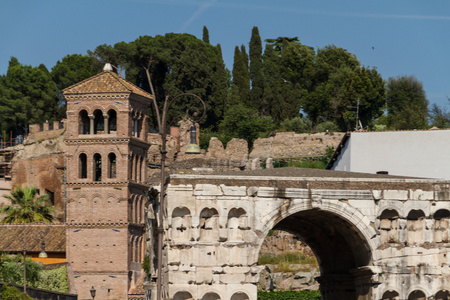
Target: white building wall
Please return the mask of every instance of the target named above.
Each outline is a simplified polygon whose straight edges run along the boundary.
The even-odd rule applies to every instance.
[[[375,174],[379,171],[388,171],[390,175],[395,175],[416,177],[439,178],[450,179],[450,130],[429,130],[427,131],[407,131],[385,132],[353,132],[347,144],[341,154],[342,159],[337,160],[332,169],[340,171],[347,171],[369,173]]]

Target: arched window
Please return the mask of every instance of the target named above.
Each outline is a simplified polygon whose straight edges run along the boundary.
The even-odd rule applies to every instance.
[[[97,153],[95,154],[94,155],[94,181],[101,181],[102,179],[102,162],[101,155]]]
[[[79,156],[79,178],[85,179],[86,177],[87,179],[87,156],[85,153],[81,153]]]
[[[236,294],[235,292],[231,298],[231,300],[249,300],[249,298],[247,294],[243,292],[237,292]]]
[[[216,209],[212,208],[205,208],[201,211],[200,216],[200,225],[199,223],[200,231],[200,240],[203,241],[207,241],[214,242],[218,240],[218,219],[219,215]]]
[[[219,300],[221,299],[219,295],[215,293],[211,292],[206,294],[202,297],[202,300]]]
[[[112,109],[108,111],[108,125],[109,133],[114,132],[112,131],[117,131],[117,114],[115,110]]]
[[[83,110],[79,112],[79,121],[78,119],[79,125],[79,134],[89,134],[90,132],[90,120],[88,114],[86,110]]]
[[[103,133],[104,129],[104,118],[102,112],[99,110],[95,110],[94,113],[94,134]]]
[[[436,293],[435,300],[446,300],[450,299],[450,292],[445,290],[443,290]]]
[[[111,178],[116,178],[116,157],[115,153],[110,153],[108,156],[108,177]]]

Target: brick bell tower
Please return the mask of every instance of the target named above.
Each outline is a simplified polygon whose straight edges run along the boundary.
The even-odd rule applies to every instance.
[[[147,153],[149,146],[147,139],[148,126],[147,117],[148,108],[152,100],[152,95],[123,79],[113,72],[110,65],[106,64],[103,72],[65,89],[63,93],[67,101],[67,130],[65,134],[66,154],[66,228],[67,260],[73,271],[74,290],[78,295],[78,300],[91,299],[90,290],[93,286],[96,291],[95,299],[128,299],[128,295],[142,275],[141,263],[143,259],[144,217],[144,208],[149,187],[146,183]]]

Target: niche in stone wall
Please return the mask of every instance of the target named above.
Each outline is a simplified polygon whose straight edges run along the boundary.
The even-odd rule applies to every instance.
[[[200,232],[200,236],[199,241],[209,241],[214,242],[218,240],[218,219],[219,215],[216,209],[212,208],[205,208],[201,211],[199,224]]]
[[[399,295],[396,291],[390,290],[391,291],[386,291],[383,295],[381,299],[382,300],[400,300]]]
[[[435,298],[435,300],[446,300],[450,299],[450,292],[445,290],[443,290],[436,293]]]
[[[189,209],[185,207],[178,207],[173,210],[172,215],[171,231],[172,241],[189,241],[191,236],[191,214]]]
[[[379,218],[380,220],[379,230],[380,232],[381,244],[388,243],[394,243],[398,242],[398,224],[399,216],[396,210],[391,210],[387,209],[382,212]]]
[[[449,241],[449,233],[450,215],[450,211],[445,209],[440,209],[434,213],[434,242],[439,243],[448,243]]]
[[[212,292],[210,293],[205,294],[202,298],[202,300],[219,300],[221,299],[219,295],[215,293]]]
[[[178,292],[174,295],[173,300],[188,300],[193,299],[192,295],[188,292],[184,292],[184,291],[182,292]]]
[[[422,291],[418,290],[414,290],[416,291],[411,292],[409,296],[408,295],[408,300],[426,300],[426,296],[425,295]]]
[[[244,209],[240,208],[234,208],[229,211],[227,223],[228,235],[228,241],[243,241],[245,240],[244,235],[244,230],[247,229],[247,217],[246,212]]]
[[[422,244],[424,240],[424,231],[425,215],[423,211],[421,210],[411,210],[408,215],[407,218],[407,243],[411,245],[412,244]]]
[[[236,292],[238,293],[234,293],[230,300],[249,300],[249,298],[247,294],[243,292]]]

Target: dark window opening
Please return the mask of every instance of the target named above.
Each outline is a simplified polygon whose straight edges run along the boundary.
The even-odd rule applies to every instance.
[[[116,178],[116,155],[114,153],[110,153],[108,156],[109,164],[109,169],[108,174],[109,178]]]
[[[79,178],[87,178],[87,158],[86,154],[82,153],[79,157]]]
[[[94,181],[101,181],[102,179],[102,162],[101,155],[97,153],[97,154],[94,155]]]

